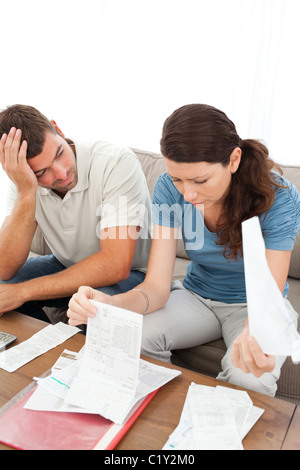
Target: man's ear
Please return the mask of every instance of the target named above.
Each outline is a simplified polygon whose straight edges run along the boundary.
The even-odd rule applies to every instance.
[[[58,126],[57,125],[55,121],[53,120],[51,120],[51,122],[54,127],[59,134],[64,138],[65,138],[65,136]]]

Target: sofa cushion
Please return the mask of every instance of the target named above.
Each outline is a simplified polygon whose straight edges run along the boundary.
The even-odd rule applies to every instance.
[[[289,276],[300,280],[300,233],[298,233],[292,254],[290,266],[289,271]],[[294,166],[285,166],[281,166],[284,176],[295,185],[300,193],[300,167]]]
[[[41,231],[39,226],[38,225],[31,244],[31,251],[29,255],[29,257],[40,255],[52,254],[51,253],[51,251],[46,242]]]
[[[300,315],[300,281],[296,279],[289,277],[288,279],[289,287],[289,291],[287,297],[290,302],[293,306],[297,313]]]
[[[289,271],[289,276],[293,278],[300,279],[300,235],[298,234],[293,250],[291,258],[291,261]]]
[[[184,278],[186,274],[188,265],[190,261],[189,259],[186,259],[177,255],[175,262],[174,270],[173,275],[173,280],[178,280],[182,281]]]
[[[141,166],[146,178],[150,195],[151,199],[152,198],[154,187],[159,176],[166,171],[165,163],[163,158],[161,154],[154,153],[132,148],[132,151],[136,154],[139,159]]]
[[[215,377],[221,372],[221,361],[226,351],[226,347],[222,338],[214,341],[201,345],[190,348],[172,351],[171,362],[175,365],[193,370],[203,374]]]
[[[159,176],[166,171],[165,163],[163,158],[161,154],[155,153],[133,148],[132,151],[136,154],[139,159],[142,168],[145,175],[148,186],[151,199],[152,199],[154,187]],[[185,251],[182,236],[178,239],[177,248],[177,253],[176,253],[179,258],[189,259]]]

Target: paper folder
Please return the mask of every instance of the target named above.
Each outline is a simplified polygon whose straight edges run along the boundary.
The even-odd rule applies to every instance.
[[[24,409],[25,404],[34,390],[27,394],[7,410],[0,417],[0,442],[8,446],[21,450],[111,450],[115,447],[138,417],[157,392],[157,390],[151,393],[138,404],[125,422],[121,425],[117,425],[99,415],[80,413],[62,413],[42,411],[35,411]]]

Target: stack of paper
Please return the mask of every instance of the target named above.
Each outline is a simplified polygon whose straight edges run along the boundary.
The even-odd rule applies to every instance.
[[[189,388],[179,424],[166,443],[162,450],[243,450],[242,440],[262,414],[265,411],[254,406],[247,392],[219,386],[215,387],[209,387],[192,383]]]
[[[59,364],[54,366],[50,376],[38,380],[38,387],[26,404],[25,408],[33,410],[40,410],[99,414],[109,420],[119,424],[124,422],[135,405],[142,399],[181,373],[182,372],[149,363],[140,359],[140,351],[142,324],[142,315],[108,305],[95,302],[98,310],[96,317],[88,319],[87,335],[84,349],[79,355],[66,351],[64,355],[64,368]],[[65,361],[68,356],[71,363]]]

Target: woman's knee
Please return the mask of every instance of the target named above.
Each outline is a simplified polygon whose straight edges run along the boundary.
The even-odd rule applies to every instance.
[[[280,376],[280,369],[285,359],[286,358],[277,358],[276,365],[274,369],[271,373],[266,373],[259,377],[255,377],[252,373],[247,373],[243,372],[240,368],[234,367],[232,363],[230,358],[230,354],[226,354],[222,361],[222,371],[217,377],[217,379],[222,380],[237,386],[271,396],[275,396],[277,389],[277,382]]]
[[[164,330],[163,325],[156,322],[153,314],[149,314],[144,317],[143,322],[141,353],[144,355],[170,362],[171,354],[167,339],[167,335]]]

